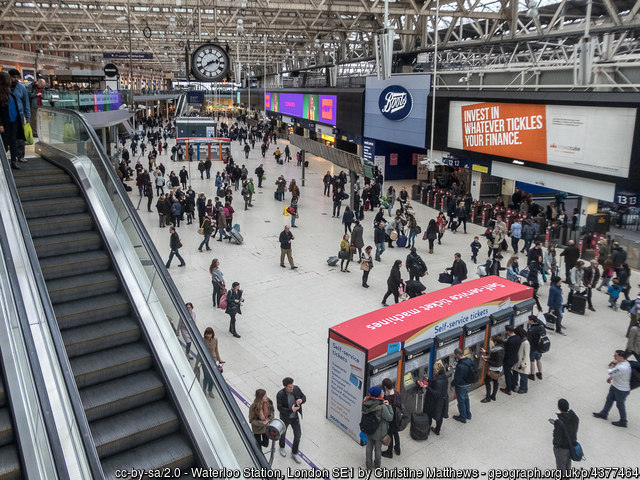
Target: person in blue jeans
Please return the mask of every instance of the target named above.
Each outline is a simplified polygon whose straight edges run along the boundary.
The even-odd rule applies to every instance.
[[[178,234],[173,226],[169,228],[170,236],[170,250],[171,250],[169,258],[166,264],[166,268],[169,269],[173,258],[175,256],[181,261],[179,267],[185,267],[185,262],[181,255],[180,256],[179,250],[182,246]]]
[[[626,428],[628,423],[627,419],[625,403],[626,399],[630,392],[630,383],[632,372],[631,365],[626,359],[626,354],[624,350],[616,350],[614,353],[614,361],[609,364],[607,383],[611,385],[606,399],[605,404],[600,412],[593,412],[594,417],[603,419],[607,419],[610,410],[615,402],[620,415],[619,421],[611,422],[614,426]]]
[[[465,423],[472,418],[469,403],[469,390],[474,381],[472,371],[473,365],[471,359],[465,357],[462,349],[456,348],[453,352],[457,362],[452,383],[455,389],[456,396],[459,415],[454,415],[453,419],[461,423]]]

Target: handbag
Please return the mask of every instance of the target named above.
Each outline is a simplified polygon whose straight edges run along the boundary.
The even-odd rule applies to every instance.
[[[439,274],[438,281],[440,283],[445,283],[449,284],[453,283],[453,276],[446,272],[444,272]]]
[[[566,427],[562,421],[558,419],[559,422],[562,427],[566,437],[567,441],[570,446],[569,451],[571,460],[578,462],[584,460],[584,455],[582,447],[580,443],[576,441],[576,443],[572,444],[568,431]]]
[[[370,268],[368,260],[361,260],[361,264],[360,269],[363,271],[369,271],[370,269]]]
[[[492,370],[488,370],[487,372],[487,376],[492,380],[498,380],[498,379],[500,376],[500,372]]]
[[[30,124],[28,123],[27,122],[24,126],[24,130],[25,144],[28,145],[33,145],[34,141],[34,138],[32,128]]]
[[[223,368],[222,364],[218,363],[220,364],[217,364],[217,368],[220,373],[223,373]]]
[[[222,295],[222,296],[219,303],[219,308],[224,309],[226,309],[227,305],[227,293],[226,293]]]
[[[286,205],[283,210],[283,215],[285,216],[289,216],[290,214],[288,210],[288,208]]]
[[[381,440],[382,445],[387,446],[389,446],[391,441],[391,438],[389,434],[386,434]]]
[[[338,258],[344,260],[349,258],[349,252],[342,250],[340,250],[338,254]]]
[[[421,227],[418,225],[416,225],[415,230],[416,234],[420,234],[422,231]]]
[[[204,231],[203,227],[204,225],[204,221],[203,221],[201,226],[197,231],[198,234],[200,235],[204,235]]]

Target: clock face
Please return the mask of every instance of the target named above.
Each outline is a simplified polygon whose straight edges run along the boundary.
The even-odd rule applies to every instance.
[[[197,48],[192,55],[192,71],[195,77],[200,81],[209,82],[218,81],[224,78],[228,72],[229,60],[225,50],[219,46],[212,44],[204,44]]]

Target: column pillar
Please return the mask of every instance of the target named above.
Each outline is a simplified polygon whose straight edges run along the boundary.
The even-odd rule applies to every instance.
[[[582,227],[586,225],[587,215],[592,214],[596,214],[598,211],[598,201],[599,200],[583,196],[580,203],[580,213],[579,226]]]
[[[502,188],[501,193],[503,197],[504,204],[507,206],[511,203],[511,197],[515,191],[515,187],[516,183],[515,180],[506,179],[502,179]]]
[[[480,196],[482,177],[482,172],[472,171],[471,174],[471,179],[470,192],[474,200],[480,200]]]

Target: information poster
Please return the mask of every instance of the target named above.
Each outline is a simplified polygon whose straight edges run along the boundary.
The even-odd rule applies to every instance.
[[[452,101],[450,105],[448,147],[577,170],[623,177],[628,177],[637,108],[627,108],[524,104],[514,103],[479,103]]]
[[[357,442],[361,441],[359,424],[361,415],[361,407],[364,396],[364,382],[365,352],[355,347],[347,341],[335,336],[331,335],[329,342],[328,382],[327,403],[327,418]]]
[[[398,164],[398,154],[396,153],[391,153],[389,156],[389,165],[392,166],[397,166]]]

